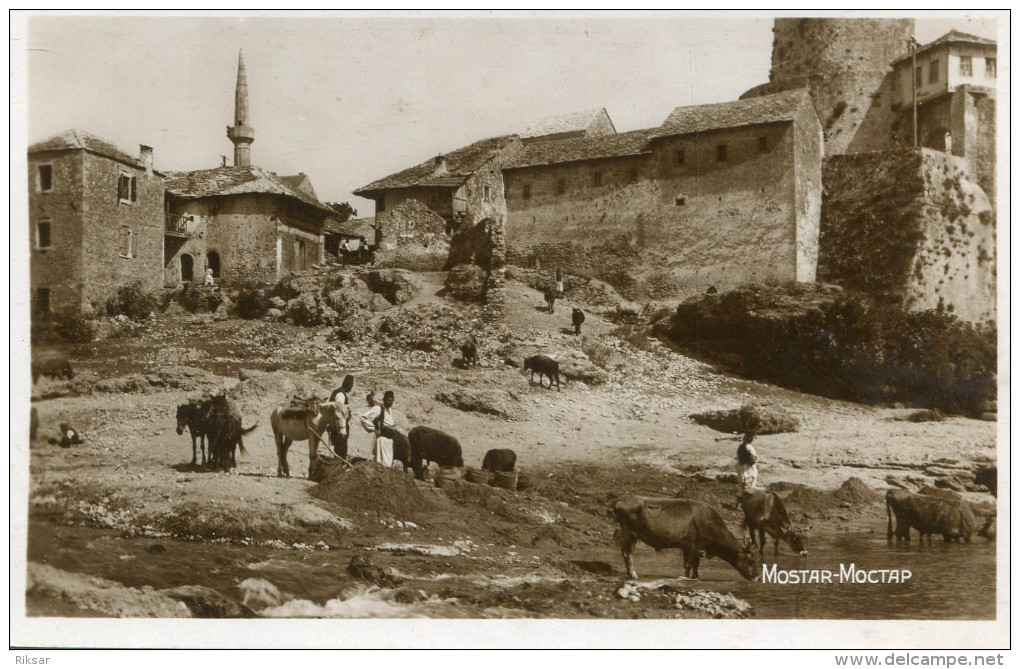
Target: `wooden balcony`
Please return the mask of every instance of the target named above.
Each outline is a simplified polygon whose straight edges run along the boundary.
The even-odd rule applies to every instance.
[[[190,218],[190,216],[167,213],[165,217],[165,235],[174,237],[185,238],[190,237],[187,227],[187,223]]]

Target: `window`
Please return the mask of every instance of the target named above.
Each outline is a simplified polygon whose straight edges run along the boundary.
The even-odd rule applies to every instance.
[[[960,56],[960,76],[972,76],[973,72],[972,65],[972,58],[969,56]]]
[[[638,181],[638,177],[639,173],[637,168],[631,168],[629,172],[629,183],[635,183]]]
[[[929,66],[929,83],[935,83],[939,81],[939,62],[937,59],[930,61]]]
[[[717,162],[724,162],[728,161],[728,145],[724,144],[719,144],[721,145],[717,145]]]
[[[602,176],[603,176],[601,171],[595,171],[592,175],[592,185],[597,187],[602,185]]]
[[[51,221],[39,221],[36,225],[36,248],[42,250],[51,248],[52,244],[51,233]]]
[[[50,310],[50,288],[37,288],[34,297],[34,313],[48,313]]]
[[[917,66],[915,69],[915,77],[914,82],[916,88],[921,88],[923,84],[922,66]]]
[[[558,179],[556,186],[556,193],[560,195],[564,194],[566,191],[566,184],[565,179]]]
[[[120,256],[126,258],[133,258],[133,232],[128,226],[121,226],[119,234],[119,242]]]
[[[483,188],[483,196],[485,201],[489,201],[491,196],[491,189],[489,185],[485,185]]]
[[[385,203],[385,196],[383,196],[376,199],[376,212],[383,212],[386,210]]]
[[[121,172],[118,183],[118,196],[121,203],[130,203],[136,201],[136,182],[135,177]]]
[[[986,58],[985,63],[986,64],[985,71],[985,78],[995,78],[996,76],[997,58]]]
[[[760,136],[758,142],[759,151],[764,152],[768,150],[768,140],[767,136]]]
[[[674,199],[674,205],[677,206],[685,206],[686,202],[686,198],[682,196],[676,196]]]
[[[683,165],[685,162],[685,152],[684,148],[681,148],[675,151],[675,165]]]
[[[37,169],[37,190],[40,192],[51,192],[53,187],[52,172],[52,165],[46,164],[48,165],[39,165]]]
[[[522,199],[531,199],[531,184],[524,184],[522,187]]]

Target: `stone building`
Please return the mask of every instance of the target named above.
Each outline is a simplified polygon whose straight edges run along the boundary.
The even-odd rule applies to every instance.
[[[290,186],[283,178],[256,166],[230,166],[187,172],[168,172],[166,180],[166,214],[169,228],[176,232],[168,237],[163,266],[163,281],[171,286],[180,281],[202,281],[206,269],[212,269],[217,282],[240,283],[248,281],[269,282],[278,280],[288,272],[304,270],[321,263],[324,257],[323,226],[335,212],[312,196]]]
[[[943,151],[968,160],[968,169],[984,189],[991,200],[995,199],[995,119],[997,64],[997,44],[992,40],[955,31],[951,31],[932,42],[917,48],[915,54],[905,56],[894,63],[891,101],[894,108],[899,111],[899,127],[906,131],[900,134],[900,145],[911,146],[913,137],[913,97],[916,93],[918,146]]]
[[[146,291],[202,279],[210,268],[218,282],[275,281],[287,272],[304,270],[323,261],[323,226],[336,212],[318,200],[306,174],[281,177],[250,163],[255,131],[248,123],[247,81],[243,55],[239,55],[234,124],[226,129],[228,138],[235,144],[234,165],[205,170],[161,173],[153,169],[153,149],[142,145],[139,157],[133,157],[105,140],[74,129],[29,147],[29,224],[33,254],[30,269],[34,313],[102,308],[119,287],[139,281]]]
[[[140,280],[144,289],[153,290],[162,285],[161,265],[164,240],[164,198],[163,175],[153,169],[153,155],[151,147],[141,146],[138,158],[130,155],[103,139],[79,130],[70,130],[31,146],[28,151],[29,227],[31,244],[30,279],[33,315],[70,310],[101,310],[118,287]]]

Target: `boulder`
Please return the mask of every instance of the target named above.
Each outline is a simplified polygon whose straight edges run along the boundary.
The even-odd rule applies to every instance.
[[[266,313],[266,320],[273,322],[279,321],[284,318],[284,312],[277,308],[269,308]]]
[[[699,424],[704,425],[721,432],[731,433],[743,433],[748,427],[749,418],[756,417],[759,424],[757,434],[764,435],[791,432],[796,432],[799,428],[799,419],[789,413],[781,407],[771,404],[764,403],[746,405],[738,409],[724,410],[718,410],[692,414],[691,418]]]
[[[189,585],[161,591],[162,593],[185,604],[193,616],[200,618],[215,618],[219,619],[240,618],[254,618],[258,615],[247,606],[221,594],[210,588],[202,586]]]
[[[392,304],[402,304],[410,300],[421,290],[422,284],[420,277],[416,274],[406,270],[393,268],[369,270],[359,273],[358,278],[362,280],[372,292],[380,294]]]
[[[509,420],[515,419],[519,413],[512,405],[513,399],[507,391],[499,390],[484,390],[460,389],[455,391],[441,392],[435,395],[436,400],[461,411],[466,411],[496,416]]]
[[[462,264],[456,266],[449,271],[445,284],[449,296],[455,299],[466,301],[481,301],[484,297],[487,285],[488,273],[485,269],[473,264]]]

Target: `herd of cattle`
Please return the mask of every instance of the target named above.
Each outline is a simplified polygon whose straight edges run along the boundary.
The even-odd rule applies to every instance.
[[[754,489],[742,492],[737,499],[743,514],[743,531],[749,535],[742,543],[730,532],[718,511],[704,502],[686,499],[627,497],[615,502],[609,514],[617,520],[625,568],[630,578],[638,578],[633,565],[633,550],[639,540],[658,550],[681,548],[685,576],[697,579],[700,558],[720,557],[748,580],[758,578],[761,558],[752,550],[757,546],[759,555],[764,552],[766,536],[772,536],[776,554],[782,541],[796,553],[806,554],[805,530],[795,529],[779,497],[775,493]],[[916,530],[921,538],[941,535],[945,541],[970,541],[974,534],[994,541],[996,532],[995,515],[988,516],[980,530],[969,504],[956,493],[928,487],[918,494],[895,488],[886,494],[887,538],[909,541],[911,530]],[[192,465],[197,465],[200,452],[203,466],[226,470],[236,467],[236,450],[246,453],[242,439],[259,425],[243,428],[237,405],[223,393],[202,399],[193,399],[176,407],[177,434],[188,428],[192,442]],[[313,402],[304,407],[278,407],[270,417],[277,448],[278,476],[290,476],[286,453],[293,441],[309,441],[309,477],[318,461],[318,445],[328,440],[338,447],[338,455],[346,460],[351,413],[345,402]],[[417,426],[406,434],[389,428],[382,435],[393,440],[393,459],[422,479],[429,464],[445,467],[464,467],[461,445],[455,437],[428,426]],[[559,389],[559,364],[550,356],[538,355],[525,359],[523,370],[538,374],[540,386],[544,376]],[[32,362],[33,382],[41,376],[71,379],[75,375],[70,363],[63,358]],[[512,472],[516,465],[516,454],[511,449],[493,449],[486,453],[481,469],[492,472]],[[993,466],[977,470],[975,481],[997,496],[997,469]],[[465,365],[477,364],[477,348],[471,341],[461,346]],[[61,424],[61,435],[69,444],[81,441],[74,429]],[[38,414],[33,407],[30,438],[34,439],[38,424]]]

